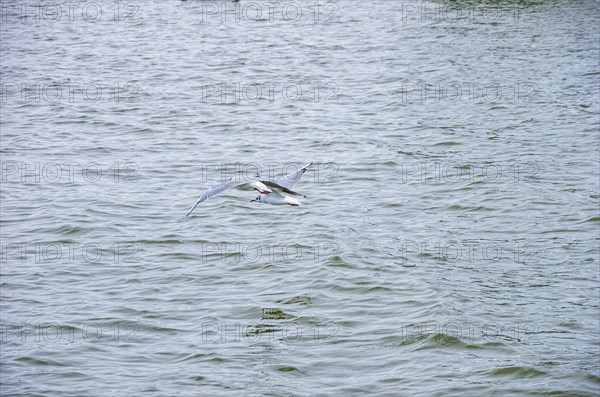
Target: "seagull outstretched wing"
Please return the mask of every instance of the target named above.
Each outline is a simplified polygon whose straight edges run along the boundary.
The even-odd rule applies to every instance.
[[[292,189],[306,171],[308,167],[309,167],[313,164],[312,162],[289,174],[283,178],[279,181],[278,180],[278,185],[287,189]]]
[[[265,185],[276,190],[277,191],[281,191],[290,195],[298,196],[303,197],[307,197],[299,193],[293,191],[277,183],[270,181],[263,180],[259,182],[261,182]]]
[[[186,215],[186,217],[190,215],[193,210],[201,203],[214,196],[225,191],[226,190],[231,188],[237,186],[248,183],[248,181],[234,178],[233,178],[228,181],[219,185],[214,186],[209,189],[205,192],[202,195],[195,204]]]

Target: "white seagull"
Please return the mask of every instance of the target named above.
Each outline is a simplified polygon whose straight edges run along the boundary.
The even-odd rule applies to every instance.
[[[286,204],[292,206],[301,206],[300,201],[292,196],[307,197],[291,190],[306,171],[313,163],[310,163],[287,175],[276,183],[271,181],[263,180],[248,180],[243,178],[235,177],[224,183],[212,187],[202,194],[202,195],[186,215],[186,217],[190,215],[197,206],[208,199],[230,188],[245,185],[249,186],[261,194],[250,202],[257,202],[280,205]]]

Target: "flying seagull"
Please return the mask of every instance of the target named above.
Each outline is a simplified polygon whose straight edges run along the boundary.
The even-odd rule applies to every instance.
[[[268,180],[249,180],[239,177],[235,177],[224,183],[212,187],[202,194],[190,211],[185,216],[189,216],[197,206],[208,199],[233,187],[246,185],[258,191],[261,195],[250,201],[272,204],[287,204],[291,206],[301,206],[300,201],[292,196],[303,197],[307,197],[291,190],[306,171],[313,163],[310,163],[287,175],[276,183]]]

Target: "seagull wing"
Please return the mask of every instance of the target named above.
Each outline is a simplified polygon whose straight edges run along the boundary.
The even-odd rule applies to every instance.
[[[283,198],[287,197],[281,193],[281,192],[277,190],[273,190],[270,194],[271,194],[278,197]]]
[[[199,204],[216,195],[223,192],[228,189],[237,186],[248,183],[247,181],[234,178],[224,183],[212,187],[202,194],[202,195],[191,209],[186,215],[187,218],[191,213]]]
[[[295,184],[299,181],[302,176],[306,171],[308,167],[309,167],[313,164],[312,162],[289,174],[283,178],[277,184],[285,188],[289,189],[293,188]]]
[[[268,181],[259,181],[261,182],[267,186],[274,189],[281,191],[288,194],[296,196],[305,197],[307,197],[301,194],[300,194],[289,189],[274,182]]]

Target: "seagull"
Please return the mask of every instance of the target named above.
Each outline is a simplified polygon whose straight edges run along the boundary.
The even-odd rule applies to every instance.
[[[256,202],[280,205],[300,206],[301,204],[299,200],[291,196],[302,197],[307,197],[291,190],[306,171],[313,163],[312,162],[287,175],[276,183],[268,180],[249,180],[239,177],[232,178],[226,182],[212,187],[202,194],[202,195],[186,215],[186,217],[190,215],[198,205],[210,198],[230,188],[245,185],[252,188],[261,194],[257,197],[249,202]]]

